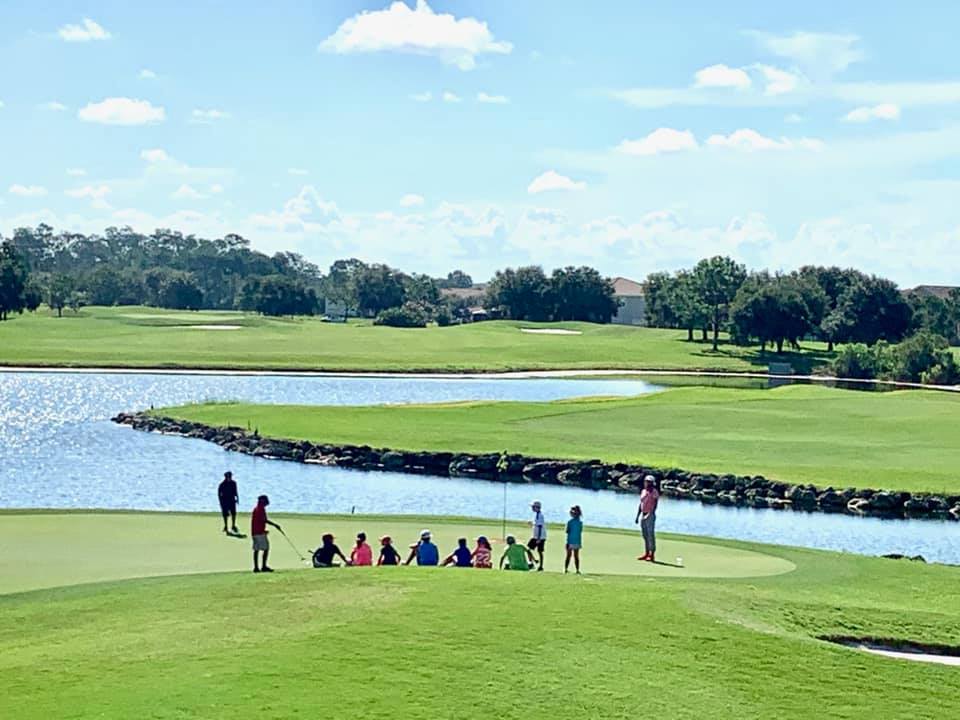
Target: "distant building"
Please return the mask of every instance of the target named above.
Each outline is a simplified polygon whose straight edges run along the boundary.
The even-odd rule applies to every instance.
[[[612,323],[624,325],[646,326],[644,289],[641,283],[622,277],[615,277],[613,281],[615,297],[620,303],[617,313],[612,319]]]
[[[919,295],[928,295],[937,297],[943,300],[948,299],[951,292],[958,289],[956,286],[932,285],[919,285],[917,287],[903,291],[907,294],[915,293]]]

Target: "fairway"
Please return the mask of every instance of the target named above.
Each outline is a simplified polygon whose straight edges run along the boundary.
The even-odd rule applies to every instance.
[[[0,324],[0,365],[95,367],[323,370],[330,371],[492,371],[548,369],[703,369],[735,371],[766,371],[770,359],[789,362],[801,373],[824,364],[830,357],[819,343],[806,343],[806,351],[779,356],[761,355],[756,348],[724,345],[714,354],[709,343],[687,342],[685,331],[580,323],[541,323],[501,321],[454,326],[405,329],[373,326],[368,320],[326,324],[318,318],[270,318],[237,312],[177,311],[137,307],[90,307],[58,318],[44,310],[22,315]],[[228,332],[214,332],[209,326],[233,328]]]
[[[295,407],[237,404],[196,405],[157,411],[161,414],[217,426],[255,427],[265,436],[400,449],[463,452],[513,452],[548,458],[593,459],[717,473],[758,474],[781,481],[913,491],[960,493],[960,444],[960,395],[933,391],[858,392],[818,386],[788,386],[770,390],[682,387],[631,399],[569,400],[545,403],[483,402],[436,405],[363,407]]]
[[[219,515],[156,513],[19,513],[2,515],[5,532],[0,542],[0,594],[40,588],[148,576],[249,570],[251,563],[250,540],[224,536]],[[588,528],[583,553],[584,569],[592,573],[639,575],[658,577],[748,577],[790,572],[794,567],[788,560],[752,551],[665,536],[660,545],[661,564],[639,563],[635,557],[643,552],[640,534]],[[472,550],[476,536],[485,534],[493,541],[495,561],[503,550],[501,523],[379,516],[318,516],[271,514],[304,555],[317,546],[324,531],[334,533],[343,552],[348,555],[357,531],[366,531],[372,547],[377,548],[377,538],[387,533],[403,556],[425,525],[432,530],[442,556],[455,549],[458,537],[467,537]],[[296,569],[305,567],[279,533],[271,531],[271,565],[278,569]],[[563,528],[552,527],[547,549],[547,570],[562,571],[563,555]],[[508,524],[507,531],[524,541],[530,530],[524,525]],[[249,518],[244,514],[240,529],[249,525]],[[677,557],[683,558],[683,567],[675,567]],[[351,568],[349,572],[366,572],[370,569]],[[396,568],[385,568],[377,572],[393,572]]]
[[[255,713],[259,718],[459,718],[515,717],[533,701],[542,717],[636,718],[640,699],[645,716],[682,719],[943,718],[960,714],[956,668],[882,658],[816,640],[823,635],[872,636],[960,644],[960,578],[957,569],[782,547],[689,538],[666,538],[663,550],[686,552],[684,572],[666,566],[640,576],[595,573],[617,572],[637,535],[586,529],[584,558],[588,576],[410,568],[304,569],[279,536],[272,535],[278,573],[258,576],[244,569],[249,541],[223,538],[216,516],[146,513],[28,513],[4,513],[0,598],[0,634],[7,640],[0,662],[0,716],[30,719],[202,719]],[[345,550],[355,528],[393,532],[405,540],[430,525],[444,549],[458,533],[497,532],[496,523],[428,518],[275,516],[299,542],[332,528]],[[719,577],[732,567],[767,571],[747,578]],[[715,572],[713,577],[695,577],[694,564],[702,561]],[[94,579],[191,573],[89,584]],[[560,532],[551,527],[553,550],[559,548]],[[811,677],[824,678],[812,692]],[[22,592],[44,584],[58,587]]]

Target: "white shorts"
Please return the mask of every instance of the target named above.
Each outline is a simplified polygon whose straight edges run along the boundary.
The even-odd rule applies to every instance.
[[[254,551],[269,551],[269,541],[266,534],[252,535],[252,546]]]

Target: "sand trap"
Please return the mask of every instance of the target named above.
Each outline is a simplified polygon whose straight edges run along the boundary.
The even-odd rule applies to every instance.
[[[234,330],[242,329],[242,325],[213,324],[201,324],[197,325],[190,325],[186,327],[194,329],[209,330],[219,331]]]
[[[582,335],[581,331],[553,328],[520,328],[521,332],[533,334],[558,335]]]
[[[847,639],[834,639],[826,638],[828,642],[833,642],[841,645],[872,654],[895,659],[952,666],[960,666],[960,656],[954,651],[950,651],[946,648],[925,648],[921,646],[885,644],[880,642],[862,641]],[[942,650],[939,652],[927,652],[928,649]]]

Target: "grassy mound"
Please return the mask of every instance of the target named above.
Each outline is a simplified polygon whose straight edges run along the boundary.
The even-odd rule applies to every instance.
[[[5,687],[0,707],[5,718],[212,718],[254,714],[261,718],[484,718],[525,716],[533,706],[541,717],[798,718],[945,718],[960,714],[955,669],[887,659],[814,640],[821,635],[885,636],[956,645],[960,638],[960,587],[956,569],[812,551],[711,541],[718,547],[777,557],[797,568],[791,573],[745,578],[574,576],[404,568],[283,571],[267,577],[244,572],[131,580],[0,595],[0,633],[7,640],[0,664]],[[120,516],[96,516],[100,532],[70,516],[6,515],[1,583],[34,539],[42,545],[46,527],[59,527],[58,542],[47,545],[49,573],[76,560],[69,548],[94,551],[85,564],[92,567],[137,549],[144,531],[153,546],[172,544],[174,553],[183,551],[169,527],[155,537],[146,529],[159,518],[140,515],[141,530],[109,524]],[[211,546],[231,547],[233,541],[216,535],[216,518],[200,517]],[[433,518],[395,522],[454,530]],[[301,522],[326,527],[345,520],[301,518]],[[91,532],[102,539],[99,550],[89,544]],[[599,533],[585,536],[590,549]]]
[[[960,395],[932,391],[854,392],[815,386],[790,386],[769,390],[690,387],[630,399],[572,400],[544,403],[487,402],[438,405],[358,407],[296,407],[238,404],[208,404],[161,410],[161,414],[213,425],[257,428],[265,436],[403,449],[466,452],[518,452],[537,456],[645,463],[705,472],[758,474],[784,481],[916,491],[960,493],[960,479],[955,471],[960,463]]]
[[[491,371],[517,369],[669,369],[766,370],[771,358],[754,349],[725,345],[715,354],[708,343],[686,342],[682,331],[580,323],[539,324],[502,321],[444,328],[404,329],[372,326],[369,322],[325,323],[316,318],[272,319],[236,312],[184,312],[137,307],[106,308],[94,307],[57,318],[45,312],[17,316],[0,325],[0,364],[52,366],[345,370],[358,371]],[[829,359],[821,345],[813,343],[804,352],[788,353],[776,359],[791,362],[798,371],[808,371]],[[521,332],[528,328],[563,329],[580,333],[562,335]],[[205,332],[201,325],[241,325],[230,332]]]

